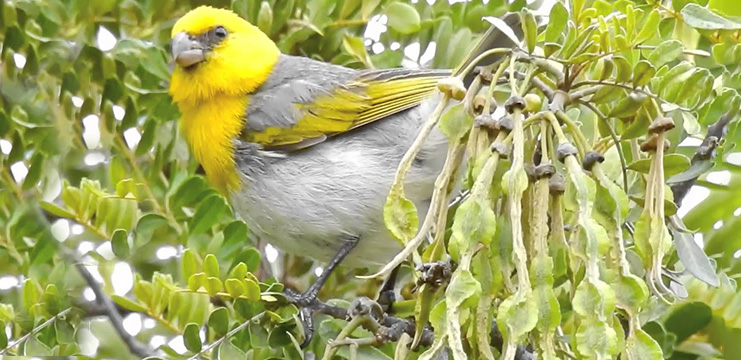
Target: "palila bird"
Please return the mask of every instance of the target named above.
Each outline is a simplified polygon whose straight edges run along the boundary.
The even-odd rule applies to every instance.
[[[384,264],[400,250],[400,244],[390,236],[383,224],[383,207],[399,162],[441,98],[435,94],[438,80],[457,74],[459,70],[391,69],[358,70],[280,53],[275,43],[257,28],[229,10],[202,6],[190,11],[177,21],[172,30],[172,55],[176,63],[169,91],[182,114],[182,130],[194,156],[203,168],[209,181],[227,196],[237,215],[247,223],[251,234],[289,252],[329,263],[321,277],[304,293],[292,300],[303,305],[311,302],[333,269],[344,259],[347,265],[355,267]],[[427,139],[405,181],[406,194],[423,212],[430,197],[434,181],[445,159],[447,139],[436,130]],[[492,26],[466,60],[491,48],[513,46],[513,41]],[[511,13],[505,20],[514,27],[520,19]]]

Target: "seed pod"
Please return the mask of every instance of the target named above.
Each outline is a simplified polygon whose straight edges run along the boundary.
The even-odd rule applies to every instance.
[[[497,123],[496,128],[499,130],[504,131],[508,133],[512,131],[514,127],[514,125],[512,119],[506,116],[500,119]]]
[[[490,114],[481,114],[477,116],[476,116],[474,120],[474,126],[478,127],[492,130],[496,130],[497,126],[496,122]]]
[[[551,195],[560,195],[564,193],[566,184],[565,183],[565,177],[560,173],[556,173],[550,177],[549,182],[549,191]]]
[[[576,147],[570,143],[566,142],[567,143],[560,143],[557,147],[556,151],[557,159],[561,162],[563,163],[568,156],[575,156],[579,153]]]
[[[533,164],[527,163],[525,164],[524,165],[524,170],[527,176],[530,183],[534,183],[537,179],[536,174],[536,168]]]
[[[525,95],[524,100],[526,105],[525,106],[525,111],[528,112],[532,113],[536,112],[540,110],[542,106],[542,99],[538,95],[530,93],[530,94]]]
[[[657,134],[653,134],[647,140],[642,143],[641,143],[640,147],[641,151],[647,152],[656,151],[658,147],[658,144],[657,144],[659,136]],[[670,142],[668,139],[664,139],[664,144],[663,142],[664,150],[668,150],[670,146]]]
[[[486,104],[486,97],[483,95],[479,94],[474,97],[472,104],[474,114],[482,114]]]
[[[447,77],[438,81],[437,87],[442,93],[448,95],[450,98],[461,101],[465,97],[466,89],[461,79],[457,77]]]
[[[496,141],[498,142],[494,142],[491,146],[491,150],[494,152],[498,153],[501,157],[502,158],[508,158],[510,151],[510,146],[505,145],[504,143],[500,142]]]
[[[656,134],[669,131],[675,127],[673,119],[669,117],[659,117],[653,121],[650,125],[648,129],[649,134]]]
[[[544,164],[538,165],[535,169],[535,178],[538,179],[546,178],[550,178],[556,173],[556,169],[554,165],[549,163],[548,164]]]
[[[590,172],[595,163],[599,162],[600,163],[604,162],[605,158],[603,155],[595,151],[590,151],[585,154],[585,155],[582,161],[582,168]]]
[[[517,109],[523,110],[527,107],[525,101],[522,97],[514,95],[516,96],[511,96],[505,103],[505,109],[507,113],[512,114],[516,108]]]
[[[491,83],[493,76],[492,72],[491,72],[490,68],[486,67],[478,66],[474,68],[474,73],[478,75],[481,79],[483,83]]]

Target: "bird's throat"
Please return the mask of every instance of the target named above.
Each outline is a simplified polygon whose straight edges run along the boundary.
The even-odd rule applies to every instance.
[[[239,178],[235,167],[233,138],[239,135],[243,127],[245,112],[248,102],[248,96],[233,96],[221,95],[192,105],[185,103],[178,104],[183,115],[181,124],[184,135],[194,156],[204,169],[208,179],[217,189],[226,195],[240,186]]]

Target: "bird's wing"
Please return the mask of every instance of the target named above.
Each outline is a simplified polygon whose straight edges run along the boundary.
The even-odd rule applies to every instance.
[[[260,144],[267,149],[296,150],[317,144],[332,136],[346,132],[416,106],[433,92],[439,79],[450,75],[450,70],[423,70],[401,69],[368,70],[358,71],[316,62],[306,59],[293,58],[287,61],[295,66],[303,66],[298,75],[287,76],[277,71],[272,72],[280,79],[271,79],[250,98],[243,137],[248,141]],[[285,67],[284,71],[298,71]]]

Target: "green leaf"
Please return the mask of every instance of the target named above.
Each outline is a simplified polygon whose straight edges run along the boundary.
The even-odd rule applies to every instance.
[[[127,238],[128,236],[127,231],[122,229],[116,229],[111,238],[111,244],[113,253],[119,258],[122,259],[128,258],[130,254],[130,249]]]
[[[700,302],[691,302],[680,305],[674,308],[670,315],[666,319],[665,324],[667,331],[674,333],[677,338],[677,343],[680,343],[687,339],[691,336],[703,330],[711,322],[713,315],[711,307],[704,303]]]
[[[697,244],[694,240],[694,236],[672,227],[670,228],[679,259],[684,265],[688,272],[700,280],[712,286],[717,287],[720,285],[719,279],[712,266],[708,257],[702,249]]]
[[[671,39],[665,41],[661,43],[648,55],[647,59],[654,67],[659,68],[663,65],[667,63],[675,60],[681,55],[683,51],[683,47],[682,43],[677,40]]]
[[[198,291],[201,287],[205,287],[206,281],[206,274],[202,272],[191,275],[188,279],[188,289],[192,291]]]
[[[407,3],[398,2],[394,2],[386,6],[385,11],[384,11],[388,18],[387,26],[401,34],[410,34],[419,31],[421,26],[421,19],[416,9]]]
[[[144,154],[150,150],[154,142],[156,130],[156,122],[151,119],[145,123],[145,127],[139,142],[135,150],[135,155],[140,156]]]
[[[647,96],[641,93],[635,92],[631,92],[628,96],[620,100],[611,110],[608,115],[608,117],[623,118],[634,116],[638,111],[646,102],[649,98]]]
[[[118,305],[125,309],[135,312],[142,313],[148,313],[148,309],[144,306],[125,297],[120,296],[113,294],[115,295],[111,295],[112,300]]]
[[[208,197],[199,204],[190,224],[191,234],[197,234],[204,233],[217,223],[227,210],[228,206],[221,196],[215,194]]]
[[[659,33],[659,23],[661,19],[660,13],[657,9],[653,9],[648,15],[645,22],[642,27],[640,31],[634,40],[633,44],[640,44],[645,41],[650,39]]]
[[[378,6],[381,2],[381,0],[362,0],[362,4],[361,9],[362,19],[369,19],[370,17],[375,11]]]
[[[741,17],[741,3],[736,1],[718,0],[710,0],[708,3],[708,8],[718,13],[727,17]]]
[[[256,24],[261,31],[270,36],[272,27],[273,17],[273,11],[271,5],[268,1],[262,1],[258,15],[257,22]]]
[[[631,274],[625,275],[626,276],[621,275],[618,282],[614,284],[617,303],[617,307],[626,310],[627,313],[632,316],[637,316],[639,312],[643,307],[647,301],[649,296],[648,288],[645,282],[640,278]]]
[[[30,167],[22,185],[22,190],[27,190],[34,187],[38,184],[41,177],[44,166],[44,156],[40,153],[36,153],[32,158]]]
[[[219,278],[215,277],[207,277],[204,285],[207,291],[210,296],[214,296],[218,293],[224,291],[223,284]]]
[[[440,131],[448,137],[451,141],[457,139],[462,138],[471,128],[473,124],[473,120],[465,111],[463,107],[463,103],[459,103],[459,104],[452,106],[442,114],[439,125]]]
[[[683,155],[674,153],[665,155],[663,160],[665,175],[670,176],[681,173],[690,167],[690,159]],[[648,174],[651,166],[651,159],[647,158],[636,161],[628,165],[628,169],[642,173]]]
[[[193,275],[199,272],[201,268],[201,262],[197,255],[194,251],[190,249],[186,249],[183,254],[181,261],[181,272],[182,278],[187,280]]]
[[[641,87],[647,85],[653,78],[656,73],[656,68],[651,65],[651,63],[645,60],[641,60],[635,65],[633,72],[633,87]]]
[[[625,349],[628,359],[655,360],[662,360],[664,357],[660,346],[652,337],[645,333],[642,329],[639,328],[634,330],[635,331],[634,335],[628,337],[626,341],[626,349]]]
[[[595,319],[590,319],[582,321],[577,330],[576,337],[577,351],[586,359],[609,359],[618,352],[617,343],[617,335],[615,330],[606,323]]]
[[[667,184],[671,185],[695,179],[704,174],[710,170],[715,166],[714,162],[709,160],[700,160],[702,161],[697,161],[692,164],[689,169],[670,177],[667,181]]]
[[[566,26],[569,16],[568,12],[563,4],[559,1],[556,1],[551,9],[548,24],[545,31],[545,42],[555,43],[558,41]]]
[[[194,323],[190,323],[185,326],[183,333],[183,339],[185,347],[190,351],[194,353],[201,352],[202,344],[199,333],[199,326]]]
[[[689,3],[681,10],[681,14],[685,23],[691,27],[700,30],[736,30],[741,29],[741,24],[718,15],[707,8],[693,3]]]
[[[357,59],[363,63],[366,68],[374,68],[373,64],[368,54],[362,38],[345,35],[343,38],[343,46],[346,51],[352,55]]]
[[[70,211],[50,202],[43,201],[39,203],[43,209],[53,215],[59,217],[71,219],[75,219],[75,215]]]
[[[224,286],[225,284],[225,289],[232,297],[236,298],[244,295],[247,293],[247,289],[241,280],[230,278],[225,281]]]
[[[4,331],[0,331],[0,348],[4,349],[6,348],[8,344],[8,340],[7,333]],[[0,329],[4,329],[6,328],[6,324],[4,321],[0,321]]]
[[[456,211],[453,222],[452,229],[452,233],[449,245],[449,250],[450,254],[454,259],[458,260],[461,254],[467,249],[474,248],[479,243],[487,245],[491,243],[496,233],[496,217],[494,212],[488,204],[484,201],[471,197],[464,202]]]
[[[207,324],[214,332],[216,336],[224,336],[228,332],[229,328],[229,317],[227,309],[223,307],[220,307],[213,310],[209,316]]]
[[[56,335],[56,339],[58,343],[63,344],[75,344],[75,329],[69,320],[63,319],[58,319],[54,323]]]
[[[530,54],[534,51],[536,45],[538,32],[534,14],[525,7],[520,12],[521,24],[523,31],[525,42],[527,47]]]
[[[203,265],[203,269],[207,277],[214,277],[218,278],[220,275],[219,265],[216,257],[212,254],[208,254],[204,259]]]
[[[390,191],[383,209],[384,222],[391,235],[403,245],[417,234],[419,222],[415,205],[404,196],[402,185],[394,185]]]
[[[39,302],[41,294],[39,292],[38,286],[34,280],[29,279],[24,282],[22,293],[22,299],[23,305],[27,312],[33,313],[32,308]]]

